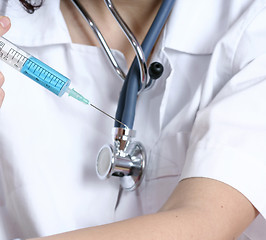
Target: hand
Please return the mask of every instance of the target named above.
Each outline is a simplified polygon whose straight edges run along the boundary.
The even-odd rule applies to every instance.
[[[1,36],[7,32],[10,28],[11,24],[9,18],[4,16],[0,16],[0,36]],[[4,76],[0,71],[0,108],[4,99],[5,94],[3,88],[2,90],[2,86],[4,82]]]

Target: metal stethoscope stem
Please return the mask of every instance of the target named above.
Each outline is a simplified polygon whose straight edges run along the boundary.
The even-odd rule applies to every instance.
[[[82,6],[78,0],[71,0],[71,1],[77,9],[80,12],[84,19],[90,26],[93,30],[95,34],[107,56],[115,71],[119,76],[121,79],[125,80],[126,76],[125,74],[117,62],[111,51],[111,50],[108,45],[100,31],[95,23],[83,6]]]
[[[117,11],[114,5],[111,0],[104,0],[111,13],[112,13],[121,28],[128,39],[134,50],[137,58],[140,70],[140,76],[141,88],[139,92],[139,93],[143,91],[145,88],[147,84],[147,66],[145,56],[141,46],[127,25],[123,20]]]

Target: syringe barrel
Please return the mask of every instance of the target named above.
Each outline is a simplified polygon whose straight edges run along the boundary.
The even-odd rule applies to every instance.
[[[66,77],[36,58],[32,56],[15,45],[6,39],[0,36],[0,59],[12,67],[30,78],[52,92],[59,96],[63,95],[70,84],[71,80]]]

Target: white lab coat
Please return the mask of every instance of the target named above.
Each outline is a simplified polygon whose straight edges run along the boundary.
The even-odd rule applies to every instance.
[[[227,183],[244,194],[261,213],[258,217],[239,239],[244,240],[263,240],[266,236],[266,87],[266,0],[208,0],[202,1],[178,0],[153,54],[152,61],[159,61],[166,67],[163,75],[150,90],[141,94],[138,101],[134,128],[137,132],[136,139],[144,144],[148,157],[148,164],[145,178],[138,191],[123,193],[118,209],[114,212],[119,182],[115,178],[105,181],[100,181],[95,174],[95,160],[98,151],[103,144],[112,143],[112,133],[113,121],[96,111],[66,96],[59,98],[1,62],[1,69],[6,77],[5,89],[6,97],[0,113],[0,240],[8,240],[18,237],[24,238],[47,235],[111,222],[157,211],[162,206],[181,179],[189,177],[208,177]],[[12,21],[12,27],[6,37],[72,80],[72,86],[86,96],[97,106],[114,116],[122,82],[109,65],[101,49],[72,43],[57,0],[46,0],[43,6],[33,15],[27,14],[16,0],[2,2],[0,6],[1,13],[9,16]],[[114,49],[114,54],[126,72],[126,64],[123,55]]]

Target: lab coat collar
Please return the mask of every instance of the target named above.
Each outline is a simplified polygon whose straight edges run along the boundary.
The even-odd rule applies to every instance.
[[[48,0],[44,1],[43,6],[32,14],[28,14],[21,5],[18,0],[8,1],[3,8],[6,9],[5,14],[11,18],[12,27],[9,32],[5,35],[7,39],[20,46],[30,47],[48,45],[54,44],[71,43],[71,38],[64,19],[60,9],[60,0]],[[206,31],[215,32],[206,26],[209,21],[209,15],[204,19],[197,18],[197,11],[202,7],[200,3],[184,0],[177,0],[167,23],[165,29],[168,32],[164,40],[164,47],[193,54],[208,54],[212,52],[222,29],[215,31],[217,32],[216,36],[211,35],[207,42],[206,39]],[[214,8],[216,4],[211,4],[212,0],[205,0],[210,2],[210,8]],[[190,26],[195,26],[195,21],[197,21],[197,29],[191,29]],[[188,15],[182,13],[184,12],[192,12]],[[188,8],[190,11],[184,11],[184,8]],[[216,14],[212,14],[212,20],[215,15]]]
[[[204,0],[208,2],[204,4],[200,1],[177,0],[174,6],[165,28],[167,34],[165,38],[165,48],[166,48],[192,54],[210,54],[212,53],[217,42],[226,30],[228,26],[221,21],[219,13],[222,10],[218,8],[226,4],[221,4],[217,3],[225,0]],[[197,25],[197,28],[193,27]],[[205,7],[208,6],[208,9]],[[201,12],[204,11],[204,14]]]
[[[20,46],[29,47],[41,46],[54,44],[65,43],[70,43],[71,39],[65,22],[62,14],[60,10],[60,0],[48,0],[44,1],[43,6],[34,12],[34,14],[30,14],[25,11],[21,5],[18,0],[14,0],[12,1],[8,1],[7,5],[1,8],[5,8],[5,15],[9,16],[11,20],[12,25],[10,31],[4,36],[8,39],[14,43]]]

